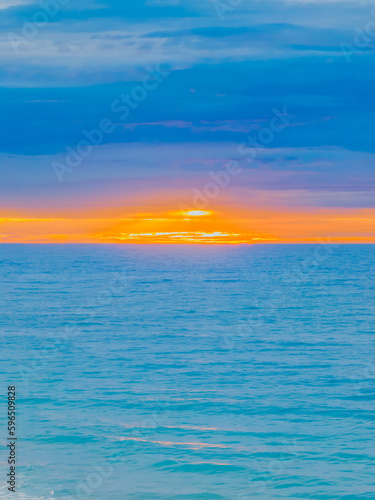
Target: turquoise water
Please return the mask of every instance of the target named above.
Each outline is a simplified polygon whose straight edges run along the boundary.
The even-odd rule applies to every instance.
[[[375,420],[374,303],[375,247],[362,245],[254,246],[65,246],[1,245],[0,249],[1,273],[1,391],[4,396],[8,385],[17,385],[18,493],[8,495],[15,499],[173,500],[328,499],[374,499]],[[3,397],[1,416],[1,496],[8,498],[4,484],[6,471],[5,422],[6,403]]]

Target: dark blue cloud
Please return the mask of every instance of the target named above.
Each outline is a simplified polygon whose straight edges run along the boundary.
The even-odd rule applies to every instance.
[[[358,6],[356,2],[308,3],[274,1],[243,3],[220,19],[210,2],[125,0],[101,1],[86,0],[80,3],[68,2],[15,53],[9,41],[9,34],[22,35],[26,20],[30,21],[41,8],[39,3],[3,9],[0,30],[0,77],[3,84],[0,95],[0,153],[30,157],[31,168],[39,172],[35,156],[62,156],[67,146],[74,147],[82,138],[82,131],[96,129],[102,119],[108,117],[115,123],[114,131],[104,136],[100,147],[135,145],[194,145],[210,148],[224,144],[238,144],[248,141],[269,124],[274,108],[286,109],[295,116],[293,123],[281,134],[275,136],[263,161],[272,169],[295,168],[300,174],[289,184],[294,188],[324,189],[324,179],[315,177],[305,170],[310,163],[308,148],[331,148],[362,153],[375,153],[373,137],[375,71],[374,39],[355,47],[357,28],[364,30],[371,19],[370,3]],[[155,68],[160,64],[170,68],[170,75],[123,119],[113,109],[113,101],[141,86],[149,65]],[[369,169],[370,155],[362,160],[354,184],[364,187],[374,181]],[[328,163],[333,177],[327,176],[327,185],[333,187],[343,166],[342,156],[336,155]],[[162,159],[154,165],[167,176],[171,175],[173,162]],[[278,177],[269,181],[269,187],[287,189],[288,183]],[[340,189],[352,189],[353,177],[345,175]],[[108,171],[118,170],[118,160],[108,156]],[[125,158],[121,165],[125,173],[132,166]],[[273,151],[282,149],[287,152],[283,159]],[[350,56],[343,54],[343,44],[350,49]],[[85,169],[89,184],[92,168]],[[259,185],[267,187],[266,176]],[[199,161],[194,164],[195,171],[199,171]],[[238,156],[234,147],[232,157]]]

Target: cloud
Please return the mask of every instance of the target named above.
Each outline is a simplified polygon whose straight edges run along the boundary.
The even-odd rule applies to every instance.
[[[15,8],[21,6],[30,5],[35,3],[35,0],[1,0],[0,3],[0,10],[12,8]]]
[[[14,52],[9,41],[10,32],[24,37],[25,22],[31,22],[41,3],[9,1],[1,3],[3,21],[0,31],[1,124],[0,147],[4,164],[0,190],[6,203],[21,207],[44,205],[63,210],[65,206],[100,205],[155,193],[164,189],[175,192],[204,183],[210,169],[220,169],[228,159],[237,159],[243,167],[243,175],[225,200],[232,204],[237,197],[245,202],[250,193],[257,199],[272,199],[283,204],[304,204],[322,206],[340,203],[349,206],[370,205],[374,182],[372,170],[375,148],[373,139],[375,63],[374,41],[354,53],[349,65],[341,49],[342,43],[354,44],[356,28],[364,28],[371,18],[371,3],[354,1],[244,1],[227,13],[224,20],[219,19],[211,2],[164,0],[111,0],[68,2]],[[115,129],[103,139],[103,143],[60,187],[51,168],[51,162],[66,155],[67,147],[75,148],[82,139],[82,130],[93,130],[106,117],[114,121]],[[284,109],[297,116],[293,123],[257,156],[252,164],[238,157],[238,144],[248,143],[270,124],[274,108]],[[155,69],[160,63],[172,70],[165,82],[134,108],[125,120],[113,111],[111,104],[116,99],[128,96],[143,82],[149,64]]]
[[[242,171],[221,194],[217,202],[229,206],[233,204],[272,206],[359,207],[374,207],[375,175],[373,168],[375,154],[348,151],[342,148],[272,148],[259,152],[257,159],[251,162],[237,154],[236,143],[172,144],[156,144],[135,143],[99,146],[90,158],[65,177],[63,185],[59,183],[51,167],[52,161],[64,159],[56,155],[34,157],[7,155],[1,157],[2,169],[0,175],[0,195],[4,207],[16,206],[35,210],[46,205],[52,214],[81,213],[94,205],[98,210],[112,208],[154,200],[160,203],[160,193],[164,193],[166,200],[176,199],[175,204],[183,202],[189,204],[194,189],[202,190],[207,183],[213,181],[210,173],[223,171],[228,161],[238,161]],[[82,205],[82,192],[86,201]]]

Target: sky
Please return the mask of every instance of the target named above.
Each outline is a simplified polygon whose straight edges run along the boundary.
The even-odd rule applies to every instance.
[[[0,124],[0,242],[41,243],[313,243],[318,241],[375,243],[374,159],[375,7],[373,2],[354,0],[93,0],[0,0]]]

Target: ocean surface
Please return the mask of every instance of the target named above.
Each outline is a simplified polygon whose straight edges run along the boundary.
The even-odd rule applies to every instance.
[[[374,347],[375,247],[370,245],[326,245],[322,242],[312,245],[206,246],[70,245],[0,245],[1,354],[0,371],[2,406],[0,413],[0,498],[34,500],[61,499],[126,500],[375,499],[375,352]],[[8,384],[17,387],[17,494],[7,493],[6,396]]]

